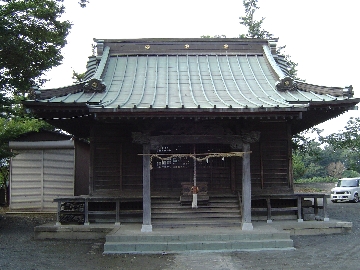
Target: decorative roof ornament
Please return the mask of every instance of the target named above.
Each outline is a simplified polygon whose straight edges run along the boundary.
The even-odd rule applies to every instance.
[[[283,77],[285,78],[281,78],[280,81],[276,82],[276,84],[275,84],[278,91],[285,91],[292,90],[296,87],[296,83],[289,77]]]
[[[86,83],[85,82],[84,88],[84,92],[104,92],[105,88],[106,90],[106,85],[99,80],[94,78],[92,79]]]
[[[353,86],[351,85],[347,87],[345,87],[345,89],[343,91],[343,95],[349,98],[350,98],[354,96]]]

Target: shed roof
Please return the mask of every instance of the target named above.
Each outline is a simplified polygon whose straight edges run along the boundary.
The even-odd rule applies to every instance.
[[[255,114],[266,111],[271,112],[307,111],[312,108],[327,107],[338,110],[312,121],[312,125],[322,122],[342,113],[357,104],[360,100],[353,98],[352,87],[332,87],[320,86],[294,80],[289,76],[285,59],[276,53],[276,44],[275,40],[249,39],[136,39],[134,40],[97,40],[97,56],[89,57],[85,79],[83,82],[65,87],[37,91],[34,101],[24,102],[29,107],[51,107],[58,112],[61,107],[67,111],[66,117],[81,117],[85,114],[98,113],[124,114],[134,116],[140,114],[144,117],[160,114],[188,113],[197,114],[209,113],[213,114],[222,113]]]

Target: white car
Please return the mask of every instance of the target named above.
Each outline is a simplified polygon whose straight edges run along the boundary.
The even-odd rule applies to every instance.
[[[331,201],[335,203],[339,201],[351,201],[357,203],[359,200],[360,188],[359,186],[360,182],[360,178],[343,178],[338,180],[337,185],[336,183],[335,188],[331,189]]]

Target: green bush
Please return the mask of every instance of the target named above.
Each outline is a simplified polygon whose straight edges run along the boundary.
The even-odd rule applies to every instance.
[[[306,178],[298,179],[294,181],[295,184],[306,183],[336,183],[338,180],[338,178],[332,177],[315,177],[311,178]]]
[[[360,175],[360,173],[356,172],[358,171],[349,170],[345,170],[342,175],[343,178],[350,178],[359,177]]]

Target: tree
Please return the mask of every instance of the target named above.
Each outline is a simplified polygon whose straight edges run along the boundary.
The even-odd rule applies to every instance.
[[[316,139],[320,136],[323,131],[323,130],[316,128],[312,128],[299,133],[294,135],[292,139],[292,145],[293,151],[296,151],[303,155],[306,154],[315,158],[316,159],[320,157],[321,153],[321,149],[320,144]]]
[[[298,179],[302,177],[306,172],[306,168],[304,162],[303,162],[301,154],[297,152],[295,152],[292,157],[293,167],[293,175],[294,179]]]
[[[202,35],[201,38],[226,38],[226,35],[216,35],[212,36],[208,35]]]
[[[61,50],[66,45],[66,38],[69,32],[71,25],[69,21],[60,21],[60,17],[64,12],[64,6],[57,1],[49,0],[5,0],[0,7],[0,76],[0,90],[23,95],[34,85],[40,85],[44,82],[40,77],[49,69],[60,64],[62,59]]]
[[[269,32],[263,29],[262,25],[265,19],[263,16],[260,20],[255,20],[254,16],[255,12],[259,8],[257,4],[258,0],[243,0],[243,5],[245,9],[245,16],[240,17],[240,24],[244,25],[248,29],[248,33],[246,34],[242,34],[241,33],[240,38],[253,38],[268,39],[272,39],[273,35]]]
[[[86,5],[90,2],[87,0],[81,0],[78,2],[82,8],[86,7]]]
[[[26,98],[31,91],[31,86],[41,86],[44,82],[42,75],[51,68],[60,64],[63,58],[61,54],[61,49],[66,45],[66,39],[72,24],[68,21],[62,21],[60,18],[64,11],[63,0],[0,0],[0,187],[7,176],[8,162],[11,155],[8,146],[8,142],[23,133],[31,131],[36,131],[42,128],[54,129],[44,122],[33,118],[25,112],[22,106],[21,101]],[[80,7],[85,7],[89,0],[79,0]]]
[[[44,81],[41,77],[45,72],[51,68],[60,64],[63,58],[61,54],[61,50],[66,44],[66,39],[72,24],[68,21],[62,21],[60,17],[64,13],[65,9],[62,4],[63,0],[0,0],[0,88],[1,92],[8,91],[15,93],[24,95],[34,85],[41,85]],[[85,7],[89,0],[79,0],[80,6]]]
[[[72,82],[77,83],[79,83],[83,81],[85,77],[86,73],[85,72],[81,73],[77,73],[74,69],[73,71],[73,75],[72,78],[74,81]]]
[[[346,148],[351,149],[359,154],[360,154],[360,136],[359,132],[360,128],[360,117],[355,118],[351,116],[347,123],[344,131],[328,135],[329,136],[323,137],[322,136],[322,141],[329,144],[333,145],[334,148],[338,149],[342,149]]]
[[[255,12],[260,8],[258,5],[258,0],[243,0],[243,5],[245,9],[245,16],[239,17],[240,23],[246,27],[248,31],[246,34],[240,34],[239,37],[242,38],[249,38],[270,39],[274,39],[274,36],[268,31],[264,29],[262,25],[266,17],[262,17],[259,21],[255,19]],[[291,60],[291,57],[282,53],[286,46],[282,46],[277,49],[277,53],[285,58],[287,63],[288,67],[287,67],[289,75],[296,80],[301,80],[297,76],[297,68],[298,64]]]
[[[8,145],[9,141],[10,141],[22,134],[27,132],[36,131],[43,129],[53,130],[54,128],[45,122],[44,121],[33,118],[24,111],[21,103],[22,99],[17,98],[12,101],[11,108],[11,114],[8,115],[8,117],[0,117],[0,187],[5,183],[8,176],[8,170],[10,158],[14,155],[10,150]]]
[[[327,167],[327,174],[332,177],[337,178],[341,178],[343,173],[345,170],[345,168],[343,164],[339,161],[337,162],[331,162]]]
[[[360,136],[359,132],[360,128],[360,117],[350,117],[343,131],[336,133],[331,134],[327,136],[321,136],[320,138],[322,142],[333,146],[335,149],[339,149],[345,152],[345,156],[347,160],[347,167],[352,170],[360,172]]]

